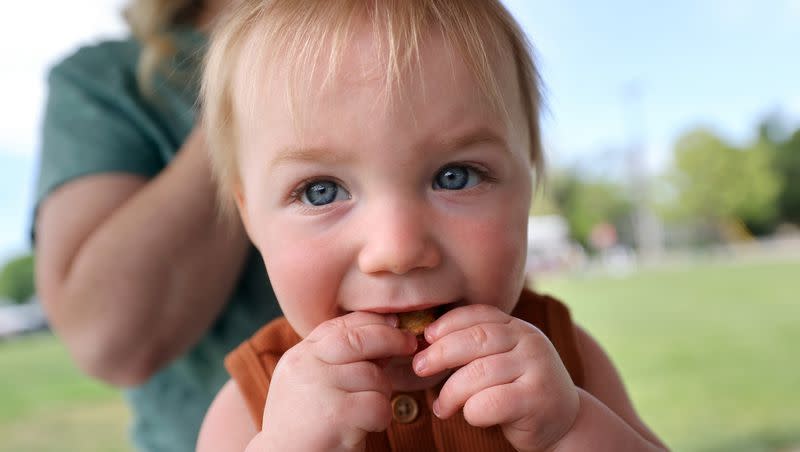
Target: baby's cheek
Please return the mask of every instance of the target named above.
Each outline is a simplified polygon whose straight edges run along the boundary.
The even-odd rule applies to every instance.
[[[326,267],[322,263],[320,256],[315,254],[310,247],[298,245],[294,246],[279,246],[271,247],[271,253],[264,256],[269,279],[284,314],[295,329],[303,336],[307,334],[320,323],[327,319],[327,314],[331,309],[327,300],[336,300],[335,294],[330,293],[331,286],[336,287],[330,280],[330,276],[325,273]]]
[[[508,222],[498,221],[488,221],[474,230],[476,235],[471,240],[463,243],[470,243],[470,261],[472,262],[470,278],[474,289],[479,292],[484,300],[496,300],[495,305],[506,313],[511,311],[524,281],[524,267],[526,251],[526,244],[525,235],[528,229],[519,227],[511,228]]]

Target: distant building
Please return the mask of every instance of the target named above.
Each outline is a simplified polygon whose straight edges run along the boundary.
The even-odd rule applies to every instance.
[[[11,337],[25,333],[41,330],[47,328],[47,323],[44,311],[40,303],[33,299],[31,302],[17,305],[0,301],[0,339]]]
[[[529,218],[528,227],[528,251],[526,265],[526,273],[534,275],[538,273],[569,270],[579,267],[586,261],[585,253],[582,247],[570,239],[569,227],[565,218],[559,215],[546,215],[542,216],[533,216]]]

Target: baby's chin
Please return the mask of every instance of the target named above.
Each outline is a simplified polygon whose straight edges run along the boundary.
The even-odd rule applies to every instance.
[[[447,377],[450,371],[446,371],[429,377],[420,377],[415,374],[411,366],[412,356],[400,357],[391,358],[388,363],[384,368],[384,370],[391,380],[394,392],[408,392],[425,390],[438,384]]]

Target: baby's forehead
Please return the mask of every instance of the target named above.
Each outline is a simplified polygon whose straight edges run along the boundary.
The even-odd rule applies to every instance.
[[[491,65],[481,64],[471,60],[458,43],[437,28],[431,27],[418,37],[413,45],[402,45],[369,24],[359,23],[348,33],[335,39],[288,46],[272,45],[263,37],[270,35],[253,30],[247,38],[237,58],[233,90],[236,113],[242,119],[255,116],[265,102],[272,106],[279,105],[285,108],[287,114],[300,117],[304,109],[331,95],[346,96],[350,90],[371,89],[376,108],[389,108],[407,98],[411,91],[423,91],[435,98],[436,93],[427,93],[427,81],[434,77],[470,77],[475,89],[469,94],[482,96],[487,105],[499,113],[508,114],[507,100],[519,100],[519,95],[508,91],[518,91],[515,62],[507,45],[490,50],[486,56]],[[457,67],[467,68],[458,72]]]
[[[305,48],[301,49],[270,46],[268,43],[260,43],[257,34],[253,33],[248,38],[248,43],[237,57],[237,75],[234,88],[238,93],[238,98],[243,101],[269,97],[274,101],[278,95],[283,101],[290,100],[296,101],[305,97],[321,97],[333,89],[342,91],[381,84],[388,85],[390,74],[387,74],[387,56],[380,53],[381,45],[374,40],[372,35],[360,27],[345,45],[337,45],[331,42],[318,44],[314,52],[304,52]]]

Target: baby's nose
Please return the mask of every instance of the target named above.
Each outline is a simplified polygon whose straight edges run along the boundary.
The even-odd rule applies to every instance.
[[[441,255],[436,238],[428,223],[424,209],[405,203],[397,203],[385,203],[368,214],[368,220],[364,222],[363,244],[358,257],[358,264],[361,271],[368,274],[385,272],[401,275],[416,269],[434,268],[441,262]]]

